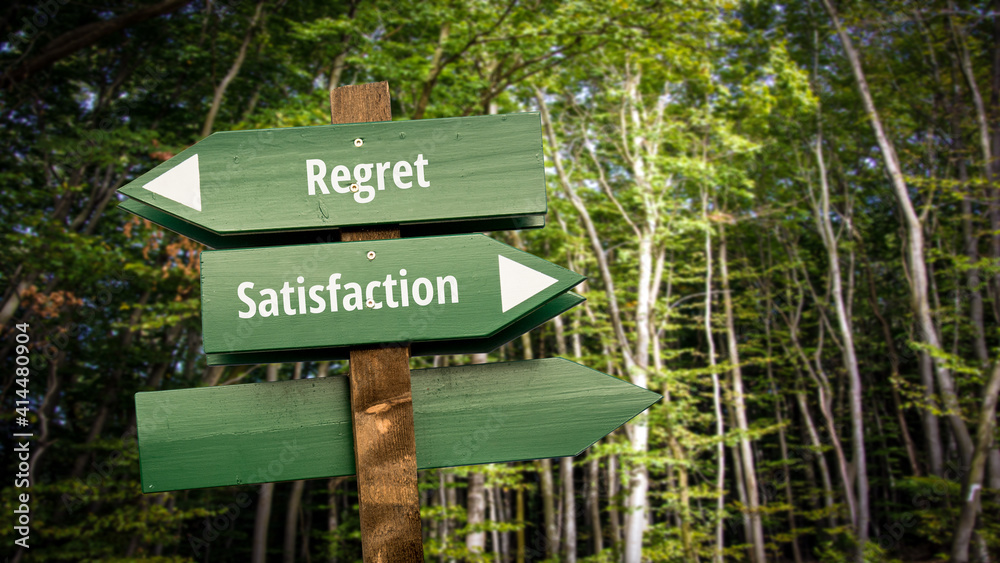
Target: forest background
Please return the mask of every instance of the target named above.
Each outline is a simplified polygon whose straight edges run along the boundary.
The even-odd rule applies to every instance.
[[[0,350],[4,480],[0,494],[4,522],[12,522],[17,502],[16,418],[28,414],[31,442],[31,549],[15,549],[13,524],[0,527],[3,550],[14,561],[357,561],[360,557],[356,486],[347,478],[142,495],[139,484],[133,395],[137,392],[345,374],[343,361],[208,368],[201,347],[198,244],[118,210],[116,189],[214,131],[328,124],[328,90],[339,85],[388,80],[395,120],[540,111],[550,200],[545,230],[494,233],[493,237],[587,275],[585,304],[489,355],[491,361],[560,355],[662,393],[662,402],[575,458],[423,471],[420,480],[425,551],[429,561],[693,561],[996,560],[1000,551],[1000,459],[995,426],[1000,369],[1000,1],[878,0],[576,2],[195,0],[121,1],[14,0],[0,7],[0,218]],[[413,367],[464,364],[481,357],[414,358]],[[18,372],[19,334],[28,334],[30,370]]]

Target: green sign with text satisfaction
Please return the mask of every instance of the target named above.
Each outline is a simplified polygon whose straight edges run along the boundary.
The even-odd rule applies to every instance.
[[[585,280],[582,276],[479,234],[248,249],[205,251],[202,256],[202,316],[204,349],[207,354],[222,354],[367,345],[385,343],[488,338]]]

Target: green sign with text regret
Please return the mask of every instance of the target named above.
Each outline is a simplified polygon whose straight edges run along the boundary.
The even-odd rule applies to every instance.
[[[420,234],[456,232],[446,224],[457,222],[467,231],[538,226],[546,211],[546,201],[540,121],[537,113],[220,132],[209,136],[119,190],[132,199],[124,208],[212,246],[229,247],[220,237],[301,231],[321,231],[352,226],[445,224],[439,231],[424,228]]]

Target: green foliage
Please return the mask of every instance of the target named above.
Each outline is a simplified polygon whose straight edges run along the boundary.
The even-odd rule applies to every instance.
[[[851,559],[856,548],[853,544],[846,546],[842,543],[838,544],[834,542],[824,542],[817,550],[817,555],[822,563],[830,563],[843,561]],[[902,560],[890,556],[890,552],[884,549],[874,542],[870,542],[865,545],[863,551],[862,560],[866,563],[898,563]]]
[[[583,561],[620,561],[622,545],[611,538],[612,513],[623,525],[631,468],[649,472],[651,523],[644,536],[643,556],[658,561],[708,560],[714,556],[716,524],[724,525],[726,560],[748,557],[732,449],[744,437],[754,446],[768,555],[790,561],[793,541],[808,560],[845,561],[856,548],[831,431],[850,448],[843,336],[836,324],[827,251],[816,227],[817,141],[826,159],[834,229],[863,384],[863,409],[873,518],[865,561],[924,560],[948,551],[961,505],[957,455],[946,448],[944,477],[914,477],[904,439],[913,441],[918,471],[929,473],[925,414],[946,415],[939,389],[924,388],[922,355],[956,379],[959,415],[974,432],[989,364],[999,343],[995,281],[1000,269],[991,243],[993,194],[967,78],[958,66],[960,43],[968,48],[981,95],[992,100],[993,19],[985,7],[911,2],[834,2],[861,52],[870,90],[902,163],[910,198],[921,213],[933,313],[942,346],[929,348],[916,327],[902,219],[842,48],[818,3],[676,1],[658,2],[289,2],[265,3],[259,25],[249,28],[257,3],[195,0],[169,14],[136,22],[28,73],[0,91],[0,257],[4,427],[12,432],[18,400],[28,400],[36,451],[33,486],[33,561],[242,561],[248,559],[258,499],[255,488],[197,490],[145,497],[139,490],[133,395],[139,391],[263,381],[263,365],[208,369],[200,345],[199,245],[121,213],[115,189],[199,140],[203,131],[327,124],[329,85],[389,80],[395,120],[545,109],[552,115],[555,145],[546,140],[547,229],[495,237],[587,275],[586,304],[562,316],[561,343],[552,324],[501,348],[491,359],[552,356],[564,345],[574,360],[623,378],[636,378],[666,397],[648,412],[649,443],[635,452],[633,426],[614,433],[577,461],[576,504],[585,508],[584,460],[598,459],[603,551],[594,554],[590,513],[578,515],[578,556]],[[515,544],[518,530],[527,534],[528,561],[547,557],[539,469],[532,463],[424,471],[420,479],[427,558],[493,560],[493,552],[473,557],[466,548],[465,488],[469,470],[485,471],[487,485],[508,500],[523,495],[524,523],[507,514],[480,527]],[[312,559],[360,560],[360,531],[353,483],[308,482],[297,539]],[[138,9],[134,2],[111,2],[101,8],[68,2],[42,26],[29,25],[40,6],[14,2],[2,18],[0,63],[7,72],[41,54],[53,40]],[[14,379],[13,322],[30,324],[32,377],[22,399]],[[996,495],[987,494],[976,530],[989,549],[1000,550]],[[278,484],[272,510],[269,557],[278,554],[290,486]],[[278,379],[344,374],[346,362],[282,365]],[[732,372],[741,368],[749,429],[736,430]],[[724,231],[734,318],[723,311],[719,250]],[[716,513],[719,444],[725,447],[724,511]],[[723,432],[716,431],[712,375],[723,385]],[[593,226],[591,232],[555,169],[555,156]],[[469,361],[456,358],[414,358],[413,368]],[[10,513],[17,489],[0,489],[0,508]],[[616,496],[605,477],[617,463]],[[728,348],[730,320],[740,364]],[[712,312],[705,321],[706,280]],[[206,120],[218,92],[218,115]],[[245,40],[247,57],[234,67]]]

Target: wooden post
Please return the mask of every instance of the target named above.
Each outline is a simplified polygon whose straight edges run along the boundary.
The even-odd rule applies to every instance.
[[[359,497],[363,558],[367,563],[423,562],[423,554],[409,362],[410,348],[406,346],[359,348],[350,350],[350,391]],[[330,92],[332,124],[338,124],[391,120],[390,97],[387,82],[338,87]],[[399,226],[379,226],[342,230],[342,242],[400,238]]]

